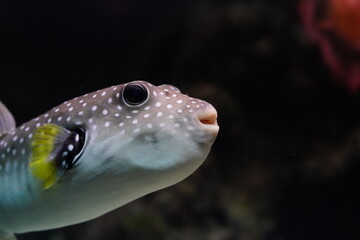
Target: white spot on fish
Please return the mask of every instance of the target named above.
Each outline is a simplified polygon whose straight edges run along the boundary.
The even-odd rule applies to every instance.
[[[108,114],[108,110],[106,109],[104,109],[102,113],[103,115],[107,115]]]
[[[68,146],[68,150],[71,152],[74,148],[74,145],[73,144],[69,144]]]
[[[96,111],[97,110],[97,106],[95,104],[91,109],[92,111]]]
[[[162,112],[158,112],[157,115],[157,117],[159,117],[163,116],[163,113]]]
[[[84,114],[83,110],[82,112],[81,110],[78,114],[79,116],[80,114],[80,116]]]
[[[148,114],[144,114],[143,117],[143,118],[147,119],[145,118],[149,118],[150,115]]]
[[[106,121],[104,125],[105,127],[109,127],[110,126],[110,122],[108,121]]]
[[[120,124],[119,122],[119,127],[123,127],[124,125],[124,123],[122,121]]]
[[[160,102],[156,102],[155,107],[160,107],[162,104]]]
[[[173,106],[170,104],[168,104],[167,107],[169,109],[171,109]]]
[[[73,109],[73,107],[70,107],[69,110],[70,113]]]

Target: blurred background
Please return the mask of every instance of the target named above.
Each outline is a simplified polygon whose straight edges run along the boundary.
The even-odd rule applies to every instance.
[[[359,175],[360,113],[360,2],[351,0],[157,0],[46,0],[8,0],[0,2],[0,98],[7,106],[20,124],[71,98],[102,88],[142,78],[154,84],[173,84],[189,95],[207,100],[218,109],[220,133],[206,162],[191,176],[179,184],[144,197],[99,218],[85,223],[60,229],[19,235],[19,240],[71,240],[75,239],[98,240],[137,240],[141,239],[172,240],[247,240],[360,239]]]

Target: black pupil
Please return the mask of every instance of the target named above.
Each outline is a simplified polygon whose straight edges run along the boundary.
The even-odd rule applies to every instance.
[[[147,98],[147,94],[148,96],[147,90],[141,85],[137,85],[133,84],[135,85],[127,85],[124,90],[123,93],[123,97],[126,102],[131,105],[137,105],[143,103]]]

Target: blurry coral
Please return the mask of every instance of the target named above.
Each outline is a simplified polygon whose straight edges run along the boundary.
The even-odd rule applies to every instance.
[[[309,38],[318,45],[321,50],[324,60],[331,70],[335,77],[341,81],[353,92],[360,89],[360,5],[360,1],[356,0],[301,0],[299,6],[299,10],[302,21]]]

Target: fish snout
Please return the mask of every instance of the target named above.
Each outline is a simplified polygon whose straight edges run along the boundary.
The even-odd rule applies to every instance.
[[[208,104],[203,110],[198,112],[197,115],[198,120],[201,126],[205,131],[209,132],[209,134],[215,137],[217,136],[219,129],[219,127],[217,123],[217,117],[218,117],[216,109],[210,104]]]

